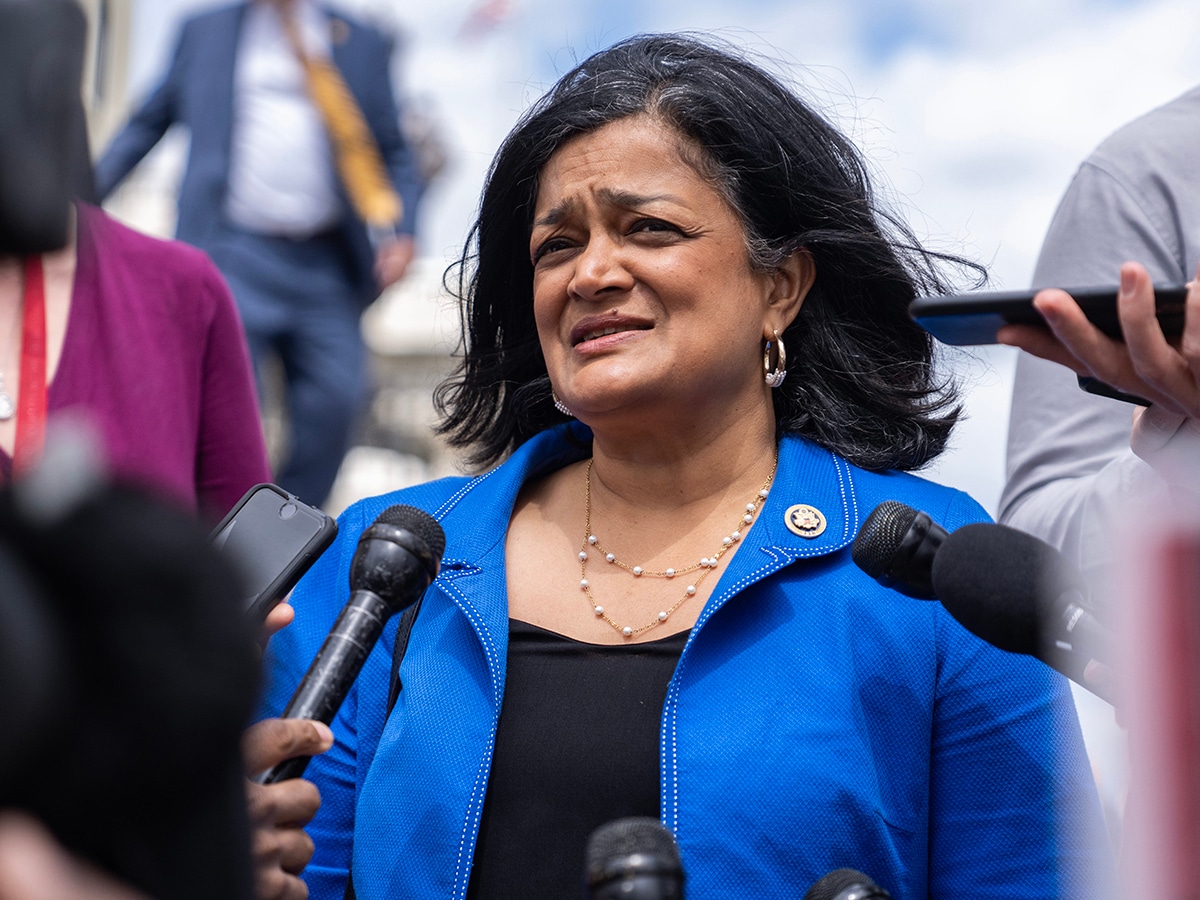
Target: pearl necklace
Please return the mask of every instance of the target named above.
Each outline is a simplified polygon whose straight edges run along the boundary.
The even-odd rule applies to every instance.
[[[755,514],[767,497],[778,463],[777,453],[769,474],[752,502],[747,503],[735,529],[722,538],[720,548],[710,557],[702,557],[699,562],[678,568],[670,567],[660,571],[648,570],[639,565],[630,566],[602,547],[598,538],[591,530],[591,476],[593,460],[589,460],[585,477],[585,520],[584,541],[578,554],[581,567],[580,587],[592,608],[593,614],[628,639],[636,636],[664,622],[690,597],[695,595],[700,584],[718,564],[721,558],[742,536],[742,529],[752,524]],[[699,570],[699,574],[691,579],[681,597],[671,606],[660,611],[654,619],[639,627],[620,624],[609,616],[605,609],[593,596],[587,574],[587,565],[590,557],[589,548],[602,557],[608,563],[624,569],[636,578],[661,578],[670,579]]]

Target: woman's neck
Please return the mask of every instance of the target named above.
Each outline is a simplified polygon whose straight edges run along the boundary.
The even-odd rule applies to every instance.
[[[644,439],[633,439],[626,435],[616,438],[602,432],[594,434],[592,488],[615,505],[634,505],[643,510],[660,509],[668,513],[694,503],[704,504],[725,493],[752,493],[748,486],[760,484],[772,466],[776,451],[774,416],[768,406],[765,414],[739,417],[736,423],[706,424],[702,421],[685,433],[663,429]]]

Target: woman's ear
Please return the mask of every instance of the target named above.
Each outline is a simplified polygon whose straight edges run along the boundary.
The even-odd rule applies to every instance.
[[[768,302],[766,334],[775,329],[781,334],[789,326],[798,313],[815,280],[815,262],[808,248],[800,247],[784,260],[772,274],[772,287]]]

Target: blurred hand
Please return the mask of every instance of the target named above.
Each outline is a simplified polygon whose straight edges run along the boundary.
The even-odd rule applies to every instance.
[[[265,645],[269,638],[292,622],[295,617],[295,612],[287,598],[274,606],[268,613],[264,621],[260,634],[260,643]]]
[[[260,900],[306,900],[308,893],[307,887],[298,876],[314,854],[313,842],[303,829],[314,816],[320,805],[319,791],[311,782],[296,778],[270,785],[246,784],[256,896]],[[243,736],[242,749],[247,775],[255,775],[285,760],[300,756],[313,756],[328,750],[333,742],[332,732],[324,723],[298,719],[268,719],[255,724]]]
[[[1133,413],[1131,448],[1171,483],[1200,489],[1200,459],[1194,449],[1200,445],[1200,280],[1189,282],[1184,333],[1176,343],[1167,340],[1157,322],[1152,281],[1144,266],[1126,262],[1121,268],[1117,308],[1125,341],[1111,339],[1090,323],[1076,302],[1065,291],[1052,289],[1039,292],[1033,301],[1050,330],[1024,325],[1007,325],[998,332],[998,341],[1068,367],[1080,375],[1091,376],[1108,385],[1151,402],[1151,406]]]
[[[65,851],[41,824],[24,814],[6,812],[0,814],[0,900],[149,900],[143,894],[123,885]]]
[[[380,243],[376,249],[374,271],[378,287],[382,290],[399,281],[406,273],[415,253],[415,243],[412,237],[407,235],[397,235]]]

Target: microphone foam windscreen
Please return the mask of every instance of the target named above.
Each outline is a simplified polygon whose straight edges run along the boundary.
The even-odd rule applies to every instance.
[[[1071,570],[1057,549],[1029,534],[1003,525],[976,523],[960,528],[949,535],[934,557],[932,577],[935,593],[946,609],[968,630],[997,647],[1012,652],[1037,656],[1040,648],[1040,611],[1074,584]]]
[[[899,502],[888,500],[881,503],[869,514],[852,546],[852,558],[855,564],[872,578],[878,579],[887,573],[905,536],[918,514],[917,510]]]
[[[590,835],[586,850],[586,868],[589,873],[602,870],[613,860],[638,854],[657,857],[676,869],[681,867],[677,845],[671,832],[656,819],[649,817],[628,817],[609,822],[599,827]]]
[[[804,900],[834,900],[846,890],[857,887],[863,890],[853,896],[857,898],[885,898],[891,896],[877,886],[870,877],[854,869],[842,868],[830,872],[814,883],[805,895]]]
[[[409,505],[396,504],[387,508],[376,518],[375,523],[391,525],[410,531],[425,543],[435,559],[440,559],[444,552],[446,540],[444,532],[439,523],[425,511]]]

